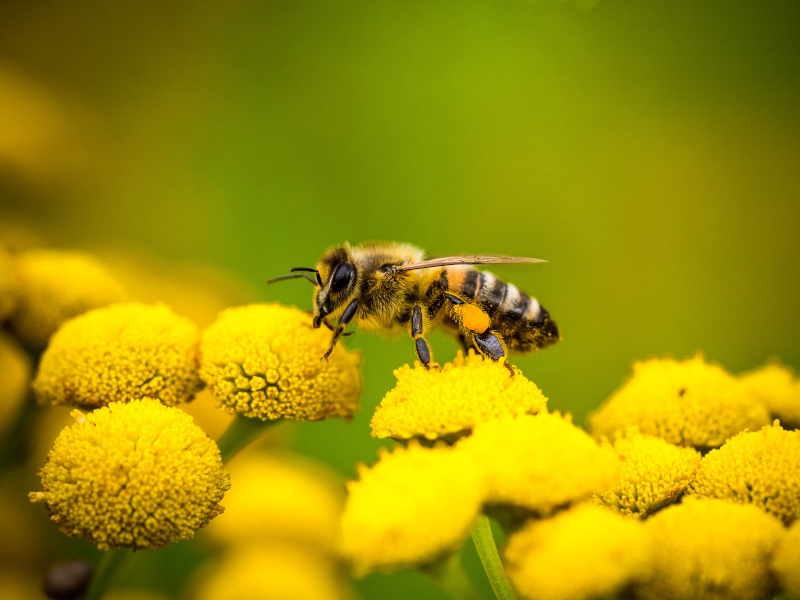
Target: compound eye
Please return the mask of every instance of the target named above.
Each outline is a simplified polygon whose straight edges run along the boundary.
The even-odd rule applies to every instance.
[[[338,265],[332,274],[330,291],[335,293],[343,291],[347,286],[351,279],[355,269],[353,264],[349,262],[343,262]]]

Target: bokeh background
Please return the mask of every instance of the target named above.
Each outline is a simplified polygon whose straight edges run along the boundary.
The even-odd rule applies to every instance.
[[[796,1],[469,0],[418,2],[112,2],[4,2],[0,10],[0,213],[5,233],[21,228],[55,246],[108,252],[109,248],[158,261],[178,275],[204,265],[230,275],[216,284],[247,287],[252,300],[274,300],[311,308],[311,287],[298,280],[268,287],[264,280],[296,266],[311,266],[331,244],[376,239],[412,242],[432,254],[495,253],[546,258],[546,265],[497,267],[494,272],[540,299],[563,329],[564,341],[547,352],[515,359],[518,366],[544,390],[553,408],[571,411],[579,422],[624,379],[632,360],[667,354],[682,358],[699,351],[737,373],[774,358],[800,367],[800,240],[800,8]],[[350,477],[359,461],[373,462],[379,442],[369,437],[370,412],[393,383],[392,369],[415,358],[411,340],[360,333],[346,340],[364,354],[364,405],[356,421],[306,424],[292,428],[291,447]],[[420,576],[371,577],[358,587],[364,598],[439,596]],[[452,358],[457,344],[443,333],[431,339],[438,360]]]

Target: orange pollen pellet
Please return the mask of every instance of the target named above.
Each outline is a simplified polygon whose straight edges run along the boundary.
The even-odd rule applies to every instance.
[[[484,333],[490,326],[490,322],[489,315],[477,306],[469,304],[466,304],[459,307],[464,327],[476,333]]]

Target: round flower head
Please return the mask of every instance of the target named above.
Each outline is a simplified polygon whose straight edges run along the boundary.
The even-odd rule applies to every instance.
[[[192,322],[175,314],[165,306],[124,303],[93,310],[67,321],[53,336],[43,355],[32,385],[40,403],[97,407],[116,401],[124,402],[144,397],[156,398],[169,405],[190,401],[202,385],[197,372],[198,330]]]
[[[624,433],[618,432],[612,445],[607,441],[603,444],[611,447],[619,458],[622,469],[621,476],[617,483],[595,496],[595,502],[605,506],[623,514],[644,518],[666,505],[675,501],[686,490],[700,463],[701,457],[700,453],[692,448],[681,447],[673,445],[660,438],[642,434],[635,429]]]
[[[233,484],[231,491],[226,494],[226,511],[209,526],[207,533],[219,540],[231,544],[241,544],[248,541],[259,542],[267,539],[301,544],[329,554],[334,551],[343,502],[342,487],[338,479],[320,465],[285,452],[248,451],[235,457],[228,466]]]
[[[32,370],[28,354],[22,349],[14,338],[4,331],[0,331],[0,439],[7,434],[9,424],[25,399],[30,380]]]
[[[562,512],[549,519],[533,520],[511,536],[505,551],[508,575],[515,588],[522,597],[532,600],[574,600],[613,597],[632,582],[645,576],[650,566],[653,540],[648,535],[642,523],[619,516],[596,506],[584,504]]]
[[[472,353],[465,357],[459,352],[455,360],[439,369],[426,369],[418,362],[412,367],[405,365],[394,372],[397,382],[394,388],[388,392],[376,410],[371,422],[372,436],[380,438],[390,437],[399,440],[418,438],[451,440],[471,431],[477,424],[504,415],[535,414],[545,409],[547,400],[536,385],[524,377],[516,367],[511,377],[507,367]]]
[[[456,448],[469,456],[474,468],[484,474],[487,487],[486,501],[492,504],[511,505],[547,515],[565,504],[589,498],[598,491],[614,484],[620,473],[619,461],[610,449],[601,447],[585,432],[557,413],[543,413],[538,415],[507,416],[478,425],[471,436],[462,440]]]
[[[788,525],[800,518],[800,431],[785,431],[777,422],[756,432],[743,432],[729,440],[726,444],[704,456],[689,490],[690,494],[711,498],[722,498],[741,503],[752,504],[774,515]]]
[[[103,266],[92,257],[81,253],[49,250],[35,250],[18,255],[15,261],[19,286],[19,296],[16,309],[10,318],[11,327],[15,334],[28,346],[39,349],[46,345],[50,337],[63,322],[88,310],[108,305],[123,299],[122,287]]]
[[[699,500],[695,499],[669,506],[643,523],[655,541],[653,567],[647,579],[635,587],[633,597],[642,600],[684,600],[688,598],[700,598],[714,600],[755,600],[770,597],[774,583],[768,569],[771,554],[785,533],[779,521],[752,506],[740,505],[722,500]]]
[[[320,360],[330,345],[330,331],[313,328],[309,315],[295,308],[274,304],[253,304],[223,311],[202,335],[200,376],[209,385],[217,399],[222,405],[246,416],[269,420],[284,418],[303,420],[317,420],[329,417],[351,417],[356,409],[361,387],[359,354],[347,351],[340,342],[327,360]]]
[[[757,428],[769,423],[769,415],[765,406],[739,381],[720,367],[706,362],[702,356],[698,355],[691,359],[680,361],[669,359],[655,359],[634,363],[632,377],[607,400],[590,418],[591,429],[598,436],[612,436],[615,431],[637,426],[642,433],[658,436],[673,444],[706,448],[720,446],[726,439],[747,428]]]
[[[470,526],[479,513],[483,492],[480,475],[467,455],[444,445],[426,449],[413,440],[408,447],[396,447],[392,453],[383,452],[377,464],[370,468],[361,465],[358,471],[359,479],[348,484],[348,495],[341,523],[341,546],[343,555],[350,560],[357,574],[362,575],[371,571],[397,569],[429,563],[458,546],[468,534]]]
[[[782,589],[795,597],[800,598],[800,521],[796,521],[788,530],[776,549],[772,561],[772,571],[776,576]]]
[[[40,474],[44,491],[30,493],[31,501],[44,503],[52,519],[66,535],[84,537],[103,550],[122,547],[141,549],[161,548],[171,542],[192,537],[195,532],[223,510],[219,503],[229,486],[229,477],[222,464],[217,446],[185,413],[151,398],[122,403],[113,403],[85,415],[76,410],[73,414],[77,421],[59,434]]]
[[[778,363],[770,363],[762,367],[741,375],[740,379],[767,407],[775,417],[785,424],[789,424],[800,427],[800,383],[795,374],[790,368]]]
[[[18,289],[18,283],[14,268],[13,260],[8,252],[0,247],[0,322],[5,320],[13,311],[17,303]]]

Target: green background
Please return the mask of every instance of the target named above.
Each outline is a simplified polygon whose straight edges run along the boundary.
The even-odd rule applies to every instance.
[[[41,159],[27,158],[0,141],[0,196],[5,214],[33,222],[61,245],[85,247],[119,241],[171,262],[207,262],[248,279],[260,298],[311,307],[310,286],[299,281],[267,287],[263,281],[294,266],[312,266],[326,247],[340,242],[379,239],[414,243],[432,254],[491,253],[543,257],[548,264],[497,267],[494,272],[540,299],[562,328],[564,340],[558,347],[514,361],[546,393],[553,408],[572,411],[579,422],[622,381],[634,360],[669,353],[681,359],[699,350],[736,373],[777,357],[795,368],[800,365],[798,296],[800,253],[800,8],[795,0],[746,2],[600,0],[591,2],[465,0],[420,2],[5,2],[0,20],[0,72],[15,85],[34,90],[58,117],[57,133],[31,142]],[[369,438],[368,421],[373,408],[393,383],[392,369],[415,358],[411,340],[361,333],[346,340],[365,355],[363,409],[354,423],[334,422],[297,426],[294,446],[351,476],[358,461],[372,462],[378,442]],[[360,586],[365,598],[437,594],[423,579],[404,575],[370,578]],[[440,361],[452,357],[457,344],[442,333],[430,338]],[[0,126],[27,123],[7,108]]]

